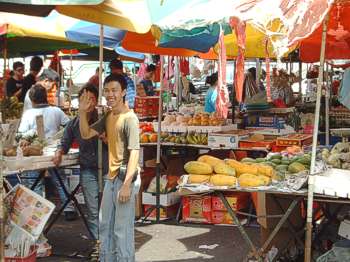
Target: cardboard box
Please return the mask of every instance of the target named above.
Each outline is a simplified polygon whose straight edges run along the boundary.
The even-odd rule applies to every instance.
[[[231,131],[219,132],[213,133],[209,133],[208,136],[208,145],[209,147],[218,148],[238,148],[239,146],[239,140],[243,140],[248,138],[249,131],[243,130],[233,130]]]
[[[229,204],[233,209],[234,210],[241,210],[247,208],[249,203],[250,193],[237,193],[226,196],[226,198]],[[227,212],[227,210],[220,198],[216,196],[212,196],[212,210],[215,211],[223,211]]]
[[[168,218],[172,218],[176,217],[177,213],[179,209],[179,204],[176,204],[168,207],[164,207],[160,208],[160,218],[164,219]],[[152,208],[155,206],[151,205],[143,205],[144,211],[144,215],[145,215],[149,212],[150,208]],[[156,209],[153,209],[151,213],[149,214],[148,218],[156,218]]]
[[[234,224],[234,222],[232,218],[228,212],[224,211],[214,211],[213,209],[211,219],[213,224]]]
[[[312,135],[304,134],[292,134],[290,135],[285,136],[281,137],[278,137],[277,140],[276,145],[279,146],[294,146],[292,145],[301,146],[299,147],[304,146],[311,145],[312,143],[313,136]]]
[[[164,207],[166,207],[171,206],[180,202],[181,200],[181,196],[176,192],[170,192],[172,193],[164,194],[160,194],[160,205]],[[156,205],[156,197],[155,193],[142,192],[142,204],[147,205]]]
[[[200,223],[211,224],[212,222],[211,211],[212,213],[212,207],[211,196],[184,196],[182,199],[182,205],[183,203],[182,212],[182,216],[183,222],[191,222]]]

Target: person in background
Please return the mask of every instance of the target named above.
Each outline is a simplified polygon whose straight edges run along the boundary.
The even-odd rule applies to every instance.
[[[216,111],[216,106],[217,92],[216,87],[218,83],[218,73],[216,72],[206,78],[206,84],[209,84],[210,86],[207,92],[205,99],[205,112],[210,113],[212,113]]]
[[[94,85],[98,90],[99,86],[99,67],[97,67],[95,71],[95,74],[93,76],[92,75],[88,81],[88,83]],[[103,69],[102,73],[104,71]]]
[[[147,65],[145,74],[143,80],[140,81],[140,83],[143,87],[146,94],[146,96],[153,96],[155,95],[154,88],[153,79],[155,74],[156,68],[157,67],[153,64],[148,64],[150,65]]]
[[[22,91],[23,83],[24,67],[24,64],[20,62],[14,62],[13,65],[13,73],[6,83],[6,96],[9,97],[15,96],[16,97],[19,99],[20,99]]]
[[[38,81],[37,83],[42,84],[40,85],[44,86],[47,92],[53,88],[53,86],[59,82],[59,75],[53,70],[49,68],[50,69],[44,69],[42,74],[39,76]],[[28,91],[25,97],[24,104],[23,112],[31,108],[33,108],[31,99],[30,98],[29,93],[30,95],[30,90]]]
[[[66,125],[63,136],[58,146],[53,159],[53,163],[58,167],[62,161],[62,156],[68,153],[74,141],[78,143],[79,145],[80,180],[87,209],[89,227],[93,235],[94,240],[98,240],[98,199],[99,195],[98,172],[98,137],[96,136],[86,140],[81,137],[79,126],[79,118],[78,116],[74,118]],[[79,92],[79,99],[85,91],[91,104],[87,110],[87,115],[89,124],[95,123],[98,119],[98,114],[96,108],[98,97],[98,90],[91,82],[83,86]],[[103,174],[108,174],[108,150],[107,145],[103,143],[103,149],[102,153],[103,159]]]
[[[43,115],[43,120],[45,139],[50,139],[59,131],[61,127],[66,125],[69,121],[68,116],[59,108],[55,106],[51,106],[48,104],[47,91],[45,87],[41,84],[37,83],[30,89],[29,94],[30,100],[31,98],[33,108],[27,110],[23,113],[18,131],[18,132],[23,138],[20,144],[22,145],[28,143],[25,139],[26,136],[31,136],[37,133],[36,116]],[[20,177],[24,177],[23,184],[29,188],[32,186],[40,174],[36,171],[31,171],[29,172],[24,172]],[[62,204],[66,202],[67,198],[55,174],[49,168],[49,172],[52,180],[56,186]],[[76,217],[76,213],[74,207],[70,201],[64,210],[66,220],[74,220]],[[43,185],[41,180],[34,191],[41,195],[43,194]],[[61,173],[62,180],[67,184],[67,179],[63,173]]]
[[[127,83],[127,87],[125,99],[125,102],[129,109],[133,109],[134,107],[136,92],[135,84],[134,83],[132,79],[125,74],[124,75],[123,68],[123,63],[121,60],[117,59],[114,59],[110,61],[109,68],[110,68],[111,74],[122,75],[125,79]]]
[[[37,77],[43,66],[43,61],[40,57],[36,56],[35,56],[31,59],[30,64],[30,73],[25,77],[23,81],[23,85],[21,95],[19,99],[22,102],[24,102],[27,92],[37,81]]]
[[[108,179],[106,179],[100,211],[100,235],[101,247],[100,262],[110,262],[114,261],[123,262],[135,262],[135,256],[134,225],[135,209],[135,195],[139,192],[140,185],[139,166],[138,168],[140,146],[139,139],[139,124],[138,119],[134,112],[127,107],[124,100],[126,93],[127,84],[125,78],[120,75],[115,74],[111,74],[104,80],[104,95],[111,110],[101,119],[90,127],[88,121],[88,109],[90,108],[91,102],[86,92],[81,96],[80,101],[79,113],[80,121],[80,131],[83,139],[90,139],[106,131],[107,135],[109,156],[109,168]]]

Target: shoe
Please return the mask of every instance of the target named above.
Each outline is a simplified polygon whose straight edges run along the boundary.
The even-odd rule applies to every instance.
[[[68,221],[73,221],[77,219],[77,213],[73,211],[66,211],[64,212],[65,218],[65,220]]]
[[[99,244],[97,240],[89,256],[89,262],[96,262],[100,261],[99,258]]]

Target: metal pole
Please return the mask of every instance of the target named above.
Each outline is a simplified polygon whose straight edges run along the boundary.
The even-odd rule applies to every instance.
[[[329,106],[330,94],[329,90],[330,90],[329,73],[329,67],[327,63],[326,68],[326,78],[325,95],[325,132],[325,143],[327,147],[329,144]]]
[[[302,63],[303,62],[299,61],[299,98],[301,101],[302,97]]]
[[[99,120],[102,116],[102,94],[103,88],[102,84],[103,64],[103,49],[104,41],[103,43],[104,35],[104,28],[102,24],[100,26],[99,53],[99,87],[98,108],[98,114]],[[102,199],[103,185],[103,165],[102,160],[103,162],[102,155],[102,143],[103,143],[99,138],[98,143],[98,174],[99,194],[99,202],[98,200],[99,206],[99,210],[100,208],[100,203]],[[98,235],[98,240],[100,240],[99,236]],[[98,233],[99,235],[99,230]]]
[[[2,126],[0,126],[0,261],[3,262],[4,260],[4,250],[5,234],[4,225],[5,223],[4,218],[5,220],[4,213],[5,215],[4,208],[4,195],[5,197],[3,183],[4,185],[3,172],[3,163],[4,165],[3,156],[3,142],[2,138],[4,137]],[[0,111],[0,125],[2,125],[2,114]]]
[[[323,80],[323,71],[325,55],[326,39],[327,25],[329,16],[328,13],[323,22],[323,27],[321,47],[320,58],[320,68],[317,85],[317,96],[315,114],[315,118],[313,134],[312,152],[311,163],[311,171],[308,182],[308,190],[307,213],[305,244],[305,251],[304,262],[311,262],[311,254],[312,232],[312,219],[313,203],[314,181],[315,168],[316,154],[317,143],[320,111],[321,95]]]
[[[163,111],[162,104],[162,99],[163,79],[163,72],[164,60],[164,56],[160,55],[160,63],[161,67],[160,72],[160,89],[159,98],[158,119],[158,124],[157,145],[156,166],[156,222],[159,223],[160,219],[160,179],[161,175],[160,164],[160,157],[161,151],[160,153],[161,148],[160,139],[161,130],[162,112]]]

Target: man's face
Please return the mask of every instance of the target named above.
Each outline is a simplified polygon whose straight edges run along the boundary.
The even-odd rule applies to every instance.
[[[146,72],[145,75],[146,79],[151,80],[153,80],[154,76],[154,71],[150,71],[152,72]]]
[[[17,67],[15,71],[14,69],[14,73],[17,78],[22,79],[23,79],[24,71],[24,67]]]
[[[107,102],[107,105],[113,108],[120,106],[122,103],[123,105],[123,97],[125,96],[126,92],[126,90],[122,90],[122,88],[118,81],[113,81],[108,83],[104,86],[104,88],[103,92]]]
[[[97,103],[97,99],[93,93],[88,91],[87,93],[89,101],[91,102],[90,105],[90,106],[87,111],[89,113],[93,111],[96,107]]]
[[[46,90],[49,91],[53,88],[56,82],[48,79],[43,79],[45,80],[40,81],[40,84],[45,87]]]

